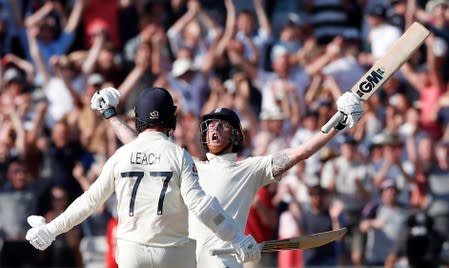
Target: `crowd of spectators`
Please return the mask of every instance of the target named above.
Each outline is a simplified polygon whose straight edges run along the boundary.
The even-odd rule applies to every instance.
[[[172,139],[199,159],[206,159],[199,137],[200,116],[218,107],[232,108],[239,114],[245,134],[245,147],[239,157],[270,154],[284,148],[305,143],[335,112],[335,99],[349,89],[414,21],[420,21],[432,31],[423,45],[373,97],[364,102],[364,114],[357,127],[345,131],[319,152],[293,168],[278,184],[261,189],[254,201],[246,228],[258,241],[285,238],[345,227],[349,229],[343,240],[320,248],[302,251],[287,251],[265,256],[259,266],[286,268],[328,265],[378,265],[388,267],[436,267],[449,261],[449,0],[218,0],[0,0],[0,267],[82,267],[96,261],[114,268],[114,200],[110,200],[90,219],[62,236],[46,252],[38,252],[26,243],[27,215],[40,214],[50,221],[95,180],[106,159],[121,145],[105,119],[90,108],[90,98],[97,90],[109,86],[117,87],[121,94],[118,115],[133,127],[133,103],[143,87],[156,86],[167,88],[173,96],[179,109],[177,127]]]

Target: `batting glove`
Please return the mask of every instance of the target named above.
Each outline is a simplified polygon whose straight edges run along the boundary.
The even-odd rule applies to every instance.
[[[360,97],[355,94],[351,92],[346,92],[338,98],[336,103],[338,111],[344,114],[343,118],[336,127],[336,129],[340,130],[346,127],[352,128],[360,119],[362,115],[363,110]]]
[[[49,225],[45,223],[45,219],[41,216],[32,215],[27,218],[27,222],[29,223],[32,228],[27,231],[26,238],[32,246],[33,245],[36,249],[38,249],[42,251],[49,247],[56,238],[56,234],[50,230]]]
[[[120,97],[120,92],[116,89],[112,87],[108,87],[98,91],[92,95],[91,100],[91,107],[92,109],[100,111],[106,119],[116,115],[116,106],[118,105]]]
[[[232,243],[232,246],[235,250],[236,254],[236,258],[239,263],[242,263],[252,261],[256,261],[260,259],[261,255],[261,251],[254,238],[250,235],[246,236],[240,233],[235,236],[236,237]]]

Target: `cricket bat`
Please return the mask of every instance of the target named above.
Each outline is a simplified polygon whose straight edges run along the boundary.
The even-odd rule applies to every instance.
[[[402,65],[422,44],[431,32],[418,22],[414,22],[400,38],[394,42],[394,43],[381,58],[377,60],[373,66],[362,77],[352,88],[351,91],[359,96],[362,100],[366,100],[374,94]],[[343,113],[338,112],[321,128],[321,132],[327,133],[340,122],[344,115]]]
[[[345,227],[340,229],[324,232],[316,233],[299,237],[287,239],[277,240],[271,240],[260,243],[258,245],[262,253],[284,250],[288,250],[305,249],[318,247],[340,239],[346,233],[347,229]],[[232,248],[224,248],[222,249],[211,249],[209,253],[213,256],[218,255],[230,254],[234,254],[235,250]]]

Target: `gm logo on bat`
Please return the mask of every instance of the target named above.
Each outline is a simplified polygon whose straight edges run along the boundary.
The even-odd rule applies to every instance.
[[[377,85],[384,79],[384,75],[385,71],[382,67],[375,70],[374,70],[369,74],[366,77],[359,85],[358,89],[356,93],[361,99],[364,94],[370,93],[375,87]]]

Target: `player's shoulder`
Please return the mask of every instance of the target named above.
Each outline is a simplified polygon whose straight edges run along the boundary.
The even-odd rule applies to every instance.
[[[263,165],[266,163],[271,163],[272,156],[270,155],[266,155],[262,156],[249,156],[245,158],[239,159],[236,162],[237,165],[241,165],[243,166],[247,165],[258,166],[262,164]]]

